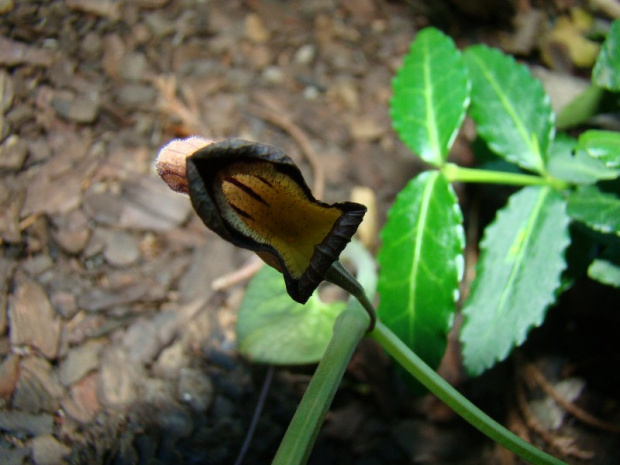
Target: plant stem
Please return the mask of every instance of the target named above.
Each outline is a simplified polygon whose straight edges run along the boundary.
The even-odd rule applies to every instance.
[[[356,298],[366,311],[370,319],[369,325],[367,329],[369,333],[374,328],[376,321],[376,312],[365,291],[361,284],[344,268],[340,262],[335,261],[329,269],[325,277],[327,281],[340,287]]]
[[[376,326],[369,336],[376,340],[383,348],[415,378],[459,415],[491,439],[510,450],[524,459],[536,465],[566,465],[565,463],[545,453],[517,436],[489,417],[461,394],[442,378],[414,353],[393,333],[381,322],[377,322]]]
[[[560,180],[553,178],[527,174],[469,168],[459,166],[451,163],[447,163],[440,169],[449,182],[464,182],[487,183],[513,185],[521,186],[538,185],[549,185],[557,189],[564,189],[568,187],[568,184]]]
[[[359,342],[364,335],[368,327],[369,319],[356,301],[350,301],[349,305],[338,317],[335,323],[333,335],[323,357],[319,363],[315,372],[288,428],[271,465],[281,465],[302,464],[306,463],[319,431],[352,355]]]

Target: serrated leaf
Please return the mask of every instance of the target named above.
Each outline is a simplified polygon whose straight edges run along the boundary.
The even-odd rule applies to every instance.
[[[541,173],[545,172],[547,150],[553,138],[554,130],[553,124],[554,116],[549,99],[540,82],[533,77],[524,65],[517,64],[513,58],[487,46],[479,45],[468,48],[463,55],[472,82],[470,114],[476,123],[478,134],[485,139],[490,148],[499,156],[526,169]]]
[[[610,31],[602,47],[593,70],[592,78],[594,83],[604,88],[614,91],[620,91],[620,20],[616,20],[612,24]]]
[[[620,288],[620,246],[612,247],[608,248],[601,257],[594,260],[588,269],[588,276],[592,279],[614,287]]]
[[[612,233],[620,236],[620,198],[612,194],[600,191],[596,186],[588,186],[575,190],[568,198],[568,213],[570,217],[585,224],[595,230],[604,233]]]
[[[383,244],[378,257],[380,268],[378,287],[379,296],[378,317],[411,349],[432,367],[437,367],[445,351],[447,334],[451,327],[455,310],[455,303],[458,296],[458,285],[463,269],[463,252],[464,236],[461,224],[462,217],[455,193],[443,175],[435,171],[423,173],[409,182],[397,197],[389,213],[387,222],[381,234]]]
[[[561,135],[554,140],[549,153],[548,173],[554,177],[575,184],[580,184],[584,185],[593,184],[601,180],[607,180],[614,179],[620,175],[620,171],[606,166],[605,163],[590,156],[586,151],[577,149],[577,141],[567,136]]]
[[[466,107],[469,101],[469,80],[459,52],[451,39],[435,28],[426,28],[418,34],[393,81],[393,96],[390,102],[390,112],[394,127],[403,142],[416,154],[428,163],[438,167],[445,163],[447,155],[465,115]]]
[[[557,116],[555,124],[558,130],[562,130],[584,124],[591,118],[600,112],[601,102],[604,98],[605,94],[605,90],[595,85],[590,85],[579,95],[562,108]]]
[[[620,167],[620,133],[616,132],[596,130],[590,130],[583,133],[579,136],[577,148],[583,149],[592,157],[603,162],[608,168],[616,168]]]
[[[317,362],[322,356],[332,335],[334,322],[337,316],[346,307],[344,302],[323,303],[315,292],[304,306],[294,301],[287,293],[282,274],[270,267],[263,267],[250,283],[239,311],[236,330],[239,349],[243,355],[256,362],[275,364],[304,364]]]
[[[527,187],[512,196],[507,206],[498,212],[496,219],[486,230],[481,245],[481,255],[477,267],[477,275],[463,310],[465,318],[460,337],[463,347],[462,351],[464,364],[470,374],[477,375],[507,357],[513,348],[524,342],[530,329],[542,323],[548,306],[554,302],[557,290],[561,283],[561,274],[566,266],[564,252],[569,243],[568,219],[565,203],[560,194],[548,187]]]

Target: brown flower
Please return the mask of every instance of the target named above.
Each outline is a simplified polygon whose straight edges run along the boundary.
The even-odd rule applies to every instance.
[[[350,202],[327,204],[315,199],[294,162],[280,150],[268,145],[237,139],[228,139],[217,143],[204,140],[198,145],[204,145],[186,158],[185,179],[180,181],[178,167],[172,170],[163,170],[180,192],[188,191],[194,209],[206,225],[223,238],[241,247],[255,251],[265,262],[283,273],[288,293],[296,302],[305,303],[326,275],[359,226],[366,211],[363,205]],[[158,172],[162,173],[158,159]]]

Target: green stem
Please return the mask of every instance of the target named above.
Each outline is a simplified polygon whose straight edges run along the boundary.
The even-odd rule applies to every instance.
[[[325,277],[327,281],[340,287],[356,298],[366,311],[370,319],[370,322],[368,328],[368,332],[372,331],[376,322],[376,313],[373,305],[370,301],[364,289],[354,276],[352,276],[340,262],[335,261],[328,271]]]
[[[553,178],[527,174],[496,171],[462,167],[452,163],[448,163],[440,169],[449,182],[463,182],[486,183],[513,185],[521,186],[542,185],[550,185],[557,189],[564,189],[568,187],[566,183],[560,180]]]
[[[536,465],[566,465],[565,463],[543,452],[520,438],[489,417],[461,394],[442,378],[414,353],[393,333],[379,321],[370,336],[374,339],[399,363],[415,378],[459,415],[491,439],[510,450],[524,459]]]
[[[323,357],[319,363],[313,376],[280,445],[272,464],[277,465],[305,464],[307,460],[319,431],[353,353],[359,342],[364,335],[368,326],[368,319],[358,304],[350,305],[336,319],[333,335]]]

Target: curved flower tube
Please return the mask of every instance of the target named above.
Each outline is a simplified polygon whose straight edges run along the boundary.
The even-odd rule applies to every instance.
[[[305,303],[323,279],[334,281],[332,267],[360,224],[366,211],[366,206],[351,202],[327,204],[314,198],[299,169],[287,155],[276,147],[235,138],[217,142],[194,138],[181,141],[173,141],[162,149],[158,157],[157,168],[161,176],[175,190],[189,194],[193,207],[206,226],[228,241],[236,245],[256,252],[266,263],[282,272],[289,295],[297,302]],[[178,154],[184,150],[193,150],[181,163],[177,157],[174,165],[165,155],[171,151]],[[185,173],[180,171],[184,161]]]

